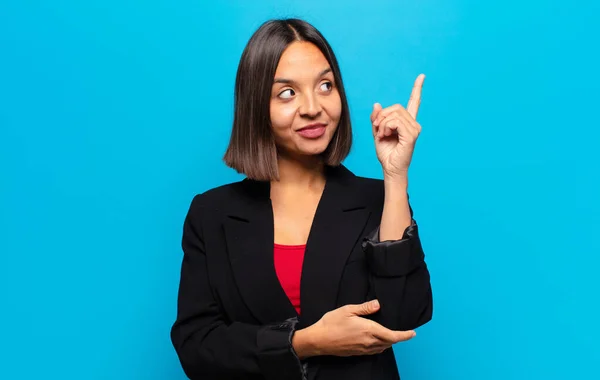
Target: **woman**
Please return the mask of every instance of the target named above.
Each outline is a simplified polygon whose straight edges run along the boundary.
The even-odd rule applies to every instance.
[[[329,44],[313,26],[296,19],[270,21],[262,25],[247,43],[238,68],[235,91],[235,117],[230,143],[224,158],[227,165],[246,175],[247,179],[207,191],[194,197],[184,224],[182,248],[184,252],[178,302],[178,315],[170,335],[186,375],[191,379],[399,379],[392,344],[413,338],[414,329],[432,319],[432,297],[429,276],[407,193],[407,173],[420,125],[415,121],[424,76],[418,76],[407,110],[398,104],[384,109],[376,103],[371,116],[376,152],[383,169],[384,181],[357,177],[341,164],[351,148],[351,128],[348,106],[338,64]]]

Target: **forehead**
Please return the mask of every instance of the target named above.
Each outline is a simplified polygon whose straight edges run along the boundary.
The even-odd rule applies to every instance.
[[[283,76],[287,77],[298,76],[298,74],[302,74],[319,73],[330,66],[327,60],[321,51],[313,44],[309,42],[299,41],[291,44],[284,50],[276,70],[276,76]]]

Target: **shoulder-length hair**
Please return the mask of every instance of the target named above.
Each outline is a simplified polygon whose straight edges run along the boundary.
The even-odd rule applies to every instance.
[[[234,103],[234,118],[230,141],[223,159],[228,166],[254,180],[270,181],[279,179],[277,159],[277,150],[271,128],[270,111],[270,101],[274,76],[280,59],[285,49],[294,41],[305,41],[314,44],[324,55],[331,67],[335,82],[341,99],[342,111],[338,126],[330,144],[322,155],[325,165],[337,166],[346,158],[350,151],[352,143],[352,131],[348,104],[338,63],[330,45],[320,32],[307,22],[297,19],[269,20],[261,25],[248,42],[242,54],[236,77]]]

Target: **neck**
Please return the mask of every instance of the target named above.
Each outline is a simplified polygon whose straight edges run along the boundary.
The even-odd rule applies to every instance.
[[[316,156],[306,157],[300,160],[283,156],[278,157],[279,180],[271,184],[282,185],[296,185],[310,187],[322,187],[325,183],[325,166],[321,158]]]

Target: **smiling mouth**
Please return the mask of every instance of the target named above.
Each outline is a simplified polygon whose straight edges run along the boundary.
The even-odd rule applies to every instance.
[[[304,127],[296,131],[299,134],[303,137],[310,139],[315,139],[320,137],[324,135],[326,128],[326,124],[320,123],[316,123]]]

